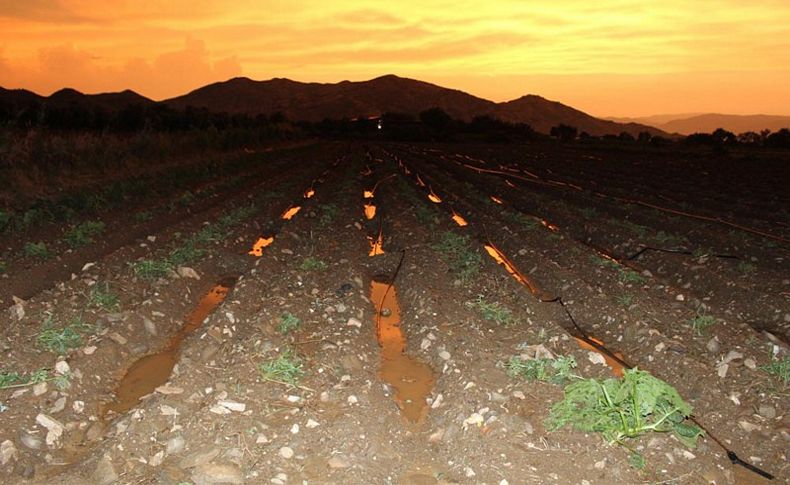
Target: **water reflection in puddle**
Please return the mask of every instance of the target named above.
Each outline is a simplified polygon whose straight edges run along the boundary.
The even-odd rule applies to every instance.
[[[301,206],[293,206],[289,208],[282,214],[281,218],[284,220],[289,220],[301,210]]]
[[[372,204],[368,203],[364,204],[364,209],[365,215],[368,220],[370,220],[374,218],[376,214],[376,206]]]
[[[437,204],[442,202],[442,200],[437,194],[436,195],[430,187],[429,189],[429,194],[428,196],[429,200]]]
[[[468,225],[467,221],[460,215],[453,211],[452,219],[456,222],[457,225],[463,227]]]
[[[411,422],[419,422],[427,413],[426,397],[430,395],[434,381],[433,371],[427,364],[411,358],[405,354],[406,342],[400,326],[401,320],[396,288],[385,283],[373,280],[371,284],[371,300],[375,306],[376,316],[375,320],[377,338],[381,349],[381,362],[380,377],[394,388],[394,397],[404,417]]]
[[[161,352],[143,357],[137,361],[129,368],[116,389],[114,402],[107,404],[103,414],[109,411],[120,413],[126,412],[137,404],[140,398],[151,393],[158,387],[167,382],[178,359],[182,341],[190,333],[202,325],[204,320],[226,297],[230,289],[235,283],[236,278],[225,278],[210,290],[202,297],[197,306],[186,318],[183,327],[171,337],[167,345]]]
[[[314,196],[315,192],[315,190],[311,187],[305,191],[304,196],[305,199],[308,199]]]
[[[262,237],[257,240],[248,254],[259,257],[261,257],[263,253],[263,248],[270,246],[274,240],[274,236],[267,238],[262,238]]]

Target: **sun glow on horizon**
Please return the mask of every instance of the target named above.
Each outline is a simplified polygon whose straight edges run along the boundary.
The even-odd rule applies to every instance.
[[[32,2],[4,2],[0,7],[0,87],[29,89],[44,95],[68,86],[89,93],[131,89],[157,100],[180,95],[206,84],[238,76],[262,79],[285,77],[301,81],[330,82],[365,80],[391,73],[459,89],[495,101],[507,101],[531,92],[595,114],[624,116],[697,111],[790,114],[790,48],[790,3],[778,0],[699,0],[691,6],[679,0],[648,2],[636,0],[507,1],[482,4],[470,0],[384,3],[369,0],[328,2],[309,0],[284,7],[280,2],[244,0],[171,1],[149,6],[130,1],[102,2],[95,0],[44,0]]]

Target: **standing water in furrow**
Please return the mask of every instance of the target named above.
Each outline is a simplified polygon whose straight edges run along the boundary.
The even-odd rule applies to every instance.
[[[382,379],[393,387],[396,401],[404,417],[411,422],[419,422],[427,412],[426,397],[430,394],[434,381],[433,371],[428,365],[405,355],[406,341],[400,326],[400,310],[395,286],[375,280],[371,282],[371,300],[375,306],[376,315],[375,319],[377,338],[382,349],[380,375]]]
[[[140,398],[149,394],[168,380],[180,354],[180,345],[185,337],[200,326],[204,320],[218,305],[222,303],[235,283],[236,278],[228,277],[223,279],[203,296],[194,310],[186,317],[184,326],[175,334],[171,338],[166,347],[160,352],[143,357],[134,363],[128,370],[122,379],[115,392],[115,400],[107,404],[103,414],[112,411],[116,413],[123,413],[135,406]]]

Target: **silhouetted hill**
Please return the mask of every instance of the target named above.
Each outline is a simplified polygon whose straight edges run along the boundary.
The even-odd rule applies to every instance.
[[[133,104],[147,105],[154,104],[155,102],[131,90],[114,93],[85,94],[70,88],[64,88],[47,97],[22,89],[5,89],[0,86],[0,103],[15,109],[23,108],[38,103],[60,108],[75,104],[85,108],[101,107],[109,111],[116,111]]]
[[[550,129],[560,123],[577,127],[579,132],[584,131],[592,135],[598,136],[606,134],[618,134],[624,131],[636,136],[640,132],[645,131],[655,135],[666,135],[661,130],[636,123],[618,123],[613,121],[596,118],[583,112],[558,102],[547,100],[537,95],[527,95],[515,100],[498,104],[494,115],[505,121],[526,123],[539,132],[548,133]]]
[[[643,130],[656,135],[666,134],[657,129],[637,124],[621,124],[596,118],[557,102],[549,101],[537,96],[528,96],[505,103],[496,103],[459,91],[416,80],[387,75],[367,81],[357,82],[344,81],[336,84],[304,83],[278,78],[267,81],[254,81],[247,78],[236,78],[202,87],[185,95],[162,102],[174,108],[201,107],[214,111],[237,113],[269,114],[279,112],[294,120],[319,121],[327,118],[335,119],[377,116],[387,112],[394,112],[416,115],[425,110],[435,107],[441,108],[454,118],[468,121],[476,116],[485,115],[516,123],[528,123],[537,131],[548,133],[550,128],[561,123],[572,125],[593,135],[618,134],[623,131],[636,135]]]
[[[670,133],[690,134],[695,133],[709,133],[719,128],[723,128],[737,134],[750,131],[758,133],[762,130],[767,129],[774,132],[784,128],[790,128],[790,116],[756,115],[705,114],[683,119],[673,120],[658,127]]]

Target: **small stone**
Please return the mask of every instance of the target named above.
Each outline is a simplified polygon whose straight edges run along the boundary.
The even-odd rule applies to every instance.
[[[426,350],[430,347],[432,343],[430,339],[426,338],[423,338],[420,345],[420,349],[424,351],[425,350]]]
[[[306,426],[309,430],[310,429],[320,426],[318,425],[320,424],[312,419],[308,419]]]
[[[50,414],[55,414],[60,412],[64,409],[65,409],[67,399],[64,395],[55,401],[55,402],[52,408],[49,410]]]
[[[184,392],[183,388],[173,386],[169,384],[165,384],[156,388],[155,391],[161,394],[168,395],[174,395],[181,394]]]
[[[166,453],[162,450],[160,450],[160,451],[153,455],[149,460],[148,464],[153,467],[157,467],[161,465],[164,459],[164,454]]]
[[[713,336],[706,344],[706,348],[709,352],[714,354],[719,352],[720,348],[720,345],[717,338]]]
[[[69,374],[70,370],[70,368],[69,364],[65,361],[61,360],[62,361],[58,361],[55,365],[55,372],[60,375],[65,375]]]
[[[233,412],[231,410],[225,407],[218,404],[215,404],[208,410],[212,413],[219,415],[225,415],[230,414]]]
[[[14,444],[11,440],[4,440],[0,446],[0,465],[4,466],[12,460],[17,460],[18,452]]]
[[[442,439],[444,435],[445,431],[442,427],[429,436],[429,442],[434,443],[440,442]]]
[[[34,385],[33,388],[33,392],[34,396],[40,396],[47,392],[48,386],[46,382],[41,382],[39,383]]]
[[[112,332],[108,334],[109,338],[119,345],[126,345],[127,341],[127,339],[116,332]]]
[[[82,350],[85,355],[91,355],[96,351],[97,347],[92,345],[86,347]]]
[[[591,363],[595,364],[606,365],[606,361],[604,357],[604,356],[597,352],[592,351],[588,351],[588,359]]]
[[[153,336],[157,336],[158,332],[155,323],[147,317],[143,317],[143,322],[145,330],[151,335]]]
[[[177,274],[183,278],[190,278],[200,280],[200,277],[196,271],[192,268],[183,266],[177,268]]]
[[[512,393],[513,397],[514,397],[518,399],[523,400],[525,399],[525,394],[521,391],[515,391]]]
[[[279,455],[283,458],[288,459],[292,458],[294,456],[294,452],[292,448],[285,446],[281,447],[279,451]]]
[[[226,408],[232,411],[239,412],[244,412],[246,408],[246,404],[232,401],[224,400],[220,400],[217,404]]]
[[[300,426],[299,425],[295,423],[295,425],[294,423],[290,429],[290,432],[293,434],[298,434],[300,430]]]
[[[179,435],[169,439],[166,445],[166,454],[169,455],[180,454],[185,448],[185,439]]]
[[[72,408],[75,413],[81,413],[84,411],[85,405],[84,401],[79,400],[72,402]]]
[[[327,463],[330,468],[335,469],[340,469],[347,468],[351,465],[345,459],[340,456],[336,455],[329,459]]]
[[[601,460],[594,463],[594,468],[600,470],[604,469],[606,464],[605,460]]]
[[[388,317],[392,315],[392,310],[389,308],[385,308],[382,308],[380,312],[380,315],[384,317]]]
[[[117,474],[109,457],[105,456],[98,463],[93,475],[93,483],[100,485],[110,485],[116,482],[119,478],[118,474]]]
[[[42,441],[39,436],[31,434],[27,432],[23,431],[20,435],[20,440],[23,445],[28,448],[34,450],[40,450],[43,445]]]
[[[347,399],[347,401],[349,405],[353,405],[358,403],[358,399],[356,396],[352,395],[350,395]]]
[[[207,463],[196,467],[191,476],[193,482],[197,485],[228,484],[241,484],[245,483],[243,473],[236,465],[228,464]]]
[[[269,440],[264,434],[260,433],[256,436],[256,444],[264,444],[269,442]]]
[[[738,424],[743,429],[748,432],[750,432],[761,429],[760,428],[760,426],[745,420],[741,420]]]
[[[445,350],[439,352],[439,357],[444,360],[448,360],[451,358],[451,354]]]
[[[683,294],[679,294],[674,298],[678,301],[685,301],[685,298]]]
[[[335,305],[335,308],[338,313],[344,313],[347,311],[347,307],[346,305],[342,303],[339,303]]]
[[[58,442],[64,431],[64,427],[60,422],[49,416],[42,413],[39,413],[36,417],[36,422],[43,427],[47,429],[48,432],[45,441],[51,447],[55,446]]]
[[[776,416],[776,410],[773,406],[767,405],[760,405],[758,409],[758,413],[762,416],[767,419],[774,419]]]
[[[757,366],[755,360],[751,358],[748,358],[744,359],[744,366],[752,370],[756,370]]]
[[[362,324],[362,322],[356,318],[352,317],[350,317],[345,325],[350,326],[361,328]]]

